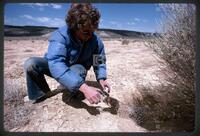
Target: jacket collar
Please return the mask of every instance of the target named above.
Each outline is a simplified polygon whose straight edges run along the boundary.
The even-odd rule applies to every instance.
[[[67,29],[67,34],[68,34],[70,39],[73,43],[75,46],[79,48],[83,46],[83,44],[80,40],[75,37],[72,30],[68,28]]]

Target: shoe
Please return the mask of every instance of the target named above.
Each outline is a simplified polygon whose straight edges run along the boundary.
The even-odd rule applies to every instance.
[[[44,100],[44,96],[41,97],[35,100],[32,100],[27,97],[29,96],[25,96],[24,98],[24,102],[27,103],[32,103],[30,104],[38,103],[40,101]]]
[[[29,99],[28,96],[25,96],[24,98],[24,102],[26,102],[33,101]]]
[[[50,91],[48,91],[45,95],[45,97],[49,98],[55,95],[54,94],[54,93]]]

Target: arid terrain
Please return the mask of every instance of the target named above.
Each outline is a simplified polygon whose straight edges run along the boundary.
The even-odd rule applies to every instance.
[[[105,50],[107,59],[107,68],[108,80],[111,86],[110,98],[109,105],[102,102],[96,105],[92,105],[86,100],[80,92],[76,97],[71,97],[68,90],[60,88],[58,83],[53,79],[46,76],[49,85],[54,95],[37,103],[33,103],[27,100],[27,92],[25,76],[23,69],[23,64],[29,57],[36,56],[43,57],[48,47],[48,39],[52,31],[58,28],[53,27],[39,26],[18,26],[4,25],[4,130],[11,132],[177,132],[188,132],[194,135],[198,133],[197,128],[197,114],[196,103],[198,99],[195,91],[198,88],[196,84],[197,69],[196,62],[197,37],[196,26],[196,5],[191,3],[179,4],[170,3],[172,4],[158,4],[162,17],[158,22],[160,31],[157,33],[150,33],[124,30],[104,29],[98,29],[96,32],[102,39],[105,46]],[[99,87],[99,85],[95,80],[93,69],[91,68],[88,72],[86,80],[87,84],[92,86]]]
[[[99,103],[98,105],[90,105],[87,100],[81,100],[78,98],[70,99],[69,101],[67,90],[62,90],[52,97],[45,100],[39,103],[33,104],[29,102],[24,102],[24,98],[27,94],[26,89],[26,82],[23,70],[23,64],[25,60],[32,56],[40,56],[42,57],[47,50],[48,46],[48,38],[49,34],[43,36],[29,37],[5,37],[4,42],[4,102],[4,127],[6,131],[17,132],[95,132],[138,132],[161,131],[172,131],[171,128],[162,128],[154,122],[154,129],[152,129],[152,123],[143,126],[130,117],[131,114],[139,113],[135,111],[146,112],[144,107],[137,107],[133,104],[135,99],[140,99],[142,93],[137,89],[139,85],[147,86],[150,84],[156,86],[165,79],[160,73],[160,67],[159,58],[157,58],[155,53],[149,48],[144,45],[144,40],[140,38],[130,38],[125,40],[121,38],[104,38],[103,41],[105,46],[106,56],[107,58],[108,80],[112,88],[110,95],[113,99],[113,103],[111,107],[103,103]],[[88,84],[95,85],[95,77],[92,67],[88,73],[86,80]],[[50,87],[53,91],[57,91],[56,89],[59,84],[53,78],[46,77]],[[139,118],[138,114],[136,118]]]

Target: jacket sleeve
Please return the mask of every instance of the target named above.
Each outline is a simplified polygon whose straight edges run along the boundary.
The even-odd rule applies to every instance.
[[[93,68],[95,73],[96,79],[98,82],[101,79],[105,79],[103,80],[107,79],[106,64],[106,58],[105,54],[104,45],[102,41],[98,36],[97,39],[97,49],[95,50],[95,54],[93,56]]]
[[[47,59],[48,57],[48,63],[50,71],[53,77],[59,82],[67,88],[70,92],[78,91],[80,87],[84,82],[84,81],[78,74],[71,70],[70,69],[67,65],[67,59],[66,61],[67,53],[67,49],[65,45],[67,39],[66,39],[57,31],[55,31],[49,40],[48,54]]]

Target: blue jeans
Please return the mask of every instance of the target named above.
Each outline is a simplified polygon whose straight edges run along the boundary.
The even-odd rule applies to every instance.
[[[51,91],[51,90],[48,85],[44,76],[45,75],[46,75],[53,78],[50,72],[48,65],[48,61],[45,59],[41,57],[32,57],[25,61],[24,66],[25,73],[26,77],[27,87],[28,96],[30,100],[34,100],[38,99],[43,96],[49,91]],[[86,69],[80,64],[75,64],[70,67],[71,70],[77,73],[85,80],[87,73]]]

